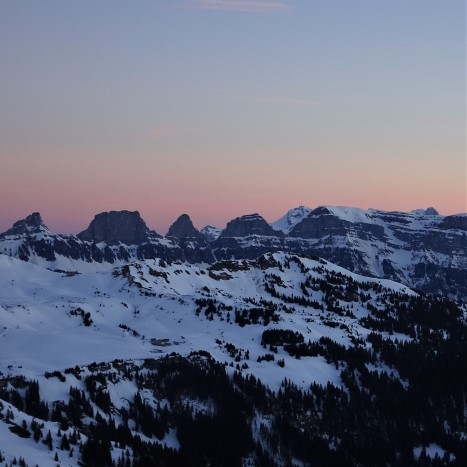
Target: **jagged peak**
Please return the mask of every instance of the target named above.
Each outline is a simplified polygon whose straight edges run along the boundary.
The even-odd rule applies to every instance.
[[[37,233],[44,232],[48,233],[50,232],[47,226],[45,225],[39,212],[34,212],[23,219],[18,221],[13,224],[12,228],[0,235],[2,237],[14,235],[36,234]]]
[[[189,215],[185,213],[183,213],[177,218],[176,223],[177,221],[182,222],[192,222],[191,219]]]
[[[34,212],[25,218],[25,222],[28,226],[35,227],[39,227],[41,224],[44,225],[43,221],[39,212]]]
[[[439,212],[433,207],[428,207],[425,212],[426,215],[439,215]]]
[[[195,228],[188,214],[181,214],[177,219],[170,227],[167,234],[168,237],[174,237],[179,239],[188,238],[201,238],[202,236],[200,232]]]

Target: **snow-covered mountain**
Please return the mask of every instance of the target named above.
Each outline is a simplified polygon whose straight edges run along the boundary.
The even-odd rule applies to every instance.
[[[219,237],[223,229],[214,226],[208,225],[207,225],[200,230],[200,232],[205,238],[208,242],[211,242]]]
[[[364,277],[321,259],[311,259],[285,253],[269,253],[252,260],[222,261],[203,266],[165,259],[148,259],[118,264],[76,262],[77,272],[54,271],[0,253],[0,457],[8,463],[20,457],[27,465],[86,464],[110,465],[128,457],[130,464],[143,466],[143,459],[164,459],[172,465],[204,465],[210,455],[222,465],[229,465],[221,453],[243,465],[260,465],[264,455],[275,465],[288,465],[291,456],[304,466],[319,453],[327,460],[321,465],[375,465],[355,446],[348,452],[346,447],[362,428],[349,426],[342,432],[332,424],[331,408],[321,398],[338,397],[332,405],[347,414],[346,397],[355,402],[366,393],[355,393],[356,377],[361,387],[379,382],[367,404],[380,404],[380,389],[389,384],[398,400],[418,391],[418,376],[407,369],[407,358],[396,359],[397,352],[409,352],[422,369],[416,349],[425,354],[435,340],[448,343],[467,332],[465,321],[467,309],[448,300],[425,297],[392,280]],[[422,440],[414,429],[404,439],[412,466],[425,445],[457,462],[466,442],[450,433],[442,443],[428,430]],[[205,420],[224,433],[219,441],[222,452],[212,451],[211,445],[202,446],[200,459],[188,461],[185,456],[194,456],[189,440],[210,429]],[[300,393],[286,426],[277,418]],[[190,437],[183,434],[190,416],[194,418]],[[291,436],[305,444],[284,444]],[[460,356],[447,366],[464,365]],[[445,381],[453,391],[459,382]],[[372,418],[381,408],[367,412]],[[311,452],[298,448],[309,444]],[[204,391],[201,381],[210,382]]]
[[[406,213],[331,206],[324,206],[312,209],[301,206],[288,212],[283,218],[271,224],[258,214],[245,215],[229,221],[225,229],[206,228],[201,232],[195,229],[188,215],[181,215],[170,228],[167,236],[163,237],[148,228],[137,212],[122,211],[98,214],[87,229],[78,235],[54,235],[46,228],[38,212],[17,223],[12,229],[0,235],[0,252],[24,260],[46,265],[53,269],[75,270],[80,262],[119,263],[135,260],[158,258],[183,261],[193,264],[208,264],[225,259],[253,259],[263,254],[282,251],[308,256],[319,256],[355,272],[369,276],[389,278],[423,291],[463,299],[467,298],[467,215],[440,216],[433,208]]]
[[[347,268],[368,275],[391,278],[415,288],[433,293],[462,298],[467,296],[467,219],[464,215],[440,216],[433,210],[428,210],[429,214],[393,212],[329,206],[317,208],[291,230],[289,236],[298,240],[290,242],[290,248],[298,252],[300,248],[307,252],[318,255]]]
[[[290,210],[283,216],[279,219],[271,224],[271,225],[275,230],[279,230],[288,235],[292,229],[313,211],[311,208],[304,206],[300,206]]]
[[[252,258],[270,251],[286,251],[298,254],[319,256],[353,271],[370,276],[390,278],[414,288],[433,293],[460,298],[467,298],[467,219],[466,215],[440,216],[432,209],[422,212],[409,213],[326,206],[310,210],[306,216],[301,217],[308,209],[302,208],[293,211],[271,226],[285,225],[290,220],[285,237],[280,233],[273,236],[266,232],[263,219],[263,230],[254,234],[247,233],[248,223],[239,218],[236,222],[245,224],[242,231],[238,226],[235,232],[224,231],[211,245],[216,259]]]

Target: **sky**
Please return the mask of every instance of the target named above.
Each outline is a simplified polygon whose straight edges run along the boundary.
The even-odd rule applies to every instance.
[[[444,214],[466,212],[466,90],[466,5],[460,0],[0,0],[0,232],[36,210],[53,232],[74,234],[86,228],[96,213],[112,210],[138,210],[149,227],[163,234],[180,214],[188,213],[198,229],[208,224],[223,227],[228,220],[254,211],[273,222],[295,206],[339,205],[405,211],[433,206]]]

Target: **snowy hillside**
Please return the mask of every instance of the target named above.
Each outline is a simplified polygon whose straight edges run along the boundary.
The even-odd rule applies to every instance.
[[[276,253],[254,261],[223,262],[204,268],[178,262],[169,263],[163,260],[146,260],[104,271],[89,272],[88,268],[77,274],[57,273],[0,254],[0,307],[3,326],[1,364],[2,372],[10,376],[17,373],[32,377],[40,372],[88,363],[94,360],[110,360],[116,358],[144,358],[156,353],[168,353],[175,351],[185,354],[193,350],[204,349],[220,360],[226,359],[226,351],[215,342],[220,337],[240,348],[250,348],[252,359],[263,353],[260,343],[266,317],[257,318],[258,323],[240,328],[235,322],[235,312],[242,314],[260,308],[268,312],[269,327],[286,328],[291,327],[313,341],[327,335],[342,343],[349,343],[351,338],[370,333],[357,320],[369,314],[367,306],[359,301],[357,291],[351,301],[340,303],[346,309],[352,305],[353,318],[346,330],[328,326],[326,320],[349,324],[347,318],[326,310],[325,294],[309,281],[328,282],[330,275],[346,274],[344,281],[353,280],[372,285],[368,291],[372,297],[367,303],[377,304],[378,294],[371,287],[383,287],[382,292],[414,294],[408,288],[388,280],[370,279],[351,273],[329,263]],[[277,371],[278,375],[270,375],[276,388],[284,376],[298,383],[310,384],[295,362],[289,370]],[[302,296],[305,281],[309,298],[315,305],[302,306],[291,298]],[[323,365],[319,382],[336,381],[333,370]],[[207,313],[208,305],[198,305],[198,301],[212,301],[217,311]],[[151,339],[167,342],[164,346],[152,346]],[[284,295],[285,299],[271,295],[271,288]],[[90,326],[84,324],[84,315],[89,313]],[[262,373],[262,364],[253,369],[257,375]],[[35,349],[33,361],[30,354],[31,348]]]
[[[282,217],[276,221],[271,223],[271,225],[274,229],[279,230],[287,234],[299,223],[312,212],[311,208],[304,206],[300,206],[290,210]]]
[[[347,414],[345,393],[354,396],[354,377],[366,386],[375,378],[387,378],[398,397],[409,397],[424,381],[395,356],[409,352],[430,352],[436,340],[440,359],[445,345],[453,345],[466,334],[465,310],[452,302],[422,296],[393,281],[361,276],[321,259],[311,259],[283,253],[270,253],[253,260],[221,261],[205,267],[161,259],[137,261],[106,268],[100,263],[76,263],[76,273],[53,271],[0,254],[0,435],[0,457],[8,463],[20,457],[29,465],[57,465],[74,465],[91,458],[102,458],[101,465],[109,465],[127,457],[133,465],[144,465],[144,456],[161,456],[172,466],[176,459],[184,465],[203,465],[207,459],[194,457],[184,428],[191,416],[195,425],[205,416],[224,427],[229,424],[221,418],[222,394],[230,393],[232,377],[238,389],[228,397],[238,398],[238,411],[228,416],[240,425],[221,442],[223,451],[209,454],[225,466],[226,439],[242,434],[230,455],[244,465],[259,465],[261,459],[275,459],[276,465],[287,465],[292,456],[306,466],[315,448],[330,462],[370,465],[360,450],[341,458],[345,435],[330,424],[331,415],[319,408],[321,397],[337,397],[335,407]],[[322,417],[322,429],[308,428],[301,432],[309,453],[287,444],[278,451],[273,439],[294,431],[309,410],[301,403],[313,396],[317,409],[305,417]],[[302,394],[285,429],[275,415],[284,394]],[[434,443],[454,462],[459,461],[463,438],[441,443],[437,437],[428,433],[427,444]],[[414,462],[424,445],[414,429],[407,434],[413,449],[408,455]],[[178,397],[168,391],[174,374],[187,375],[177,385]],[[97,442],[99,425],[107,434],[108,445]],[[453,391],[461,382],[448,373],[446,381]],[[199,385],[199,378],[211,381],[208,394]],[[442,367],[454,369],[465,361],[459,358]],[[251,407],[252,394],[260,399]],[[465,421],[456,430],[465,430]],[[137,438],[149,443],[142,446]]]

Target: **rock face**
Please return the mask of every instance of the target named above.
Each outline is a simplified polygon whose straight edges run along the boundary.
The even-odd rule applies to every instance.
[[[192,263],[210,263],[215,260],[210,245],[200,232],[195,228],[190,218],[187,214],[182,214],[170,227],[166,237],[176,239],[183,253],[183,260]]]
[[[22,220],[15,222],[11,229],[8,230],[2,234],[0,234],[0,238],[8,236],[21,235],[36,233],[40,231],[48,231],[48,229],[43,222],[40,213],[35,212]]]
[[[77,235],[81,240],[97,243],[104,242],[108,245],[117,245],[120,243],[127,245],[139,245],[150,241],[156,238],[163,238],[154,231],[150,231],[137,211],[113,211],[97,214],[87,229]]]
[[[434,208],[432,207],[430,207],[426,209],[425,212],[426,215],[439,215],[438,211]]]
[[[202,237],[201,233],[195,228],[190,218],[187,214],[182,214],[170,227],[167,234],[168,237],[174,237],[178,239],[192,238],[201,239]]]
[[[274,251],[279,251],[284,249],[284,233],[276,230],[268,224],[264,218],[256,213],[235,218],[229,222],[216,240],[211,243],[216,260],[237,259],[253,259],[263,254]]]
[[[284,234],[275,230],[267,223],[265,219],[256,213],[255,214],[245,215],[234,219],[230,221],[219,237],[245,237],[253,235],[276,237],[283,237]]]
[[[465,231],[467,231],[467,215],[450,215],[452,216],[448,216],[443,219],[439,226],[442,229],[455,229]]]
[[[203,227],[200,232],[205,239],[209,242],[211,242],[215,240],[219,237],[222,232],[222,229],[220,228],[209,225]]]
[[[375,238],[383,241],[384,235],[384,231],[383,227],[372,222],[371,218],[358,217],[351,219],[337,215],[326,207],[319,207],[314,210],[290,231],[289,237],[309,239],[320,239],[327,236],[345,236],[350,229],[360,238],[364,240]]]
[[[364,275],[388,278],[425,292],[448,295],[454,298],[467,299],[467,215],[463,214],[444,217],[437,214],[433,208],[406,213],[330,206],[324,206],[313,209],[300,207],[290,211],[294,215],[282,217],[282,222],[289,231],[287,235],[268,224],[258,213],[232,219],[221,233],[218,229],[203,229],[204,235],[195,228],[187,214],[180,216],[170,228],[167,237],[163,238],[148,228],[137,212],[122,211],[98,214],[87,229],[78,235],[57,235],[50,233],[37,212],[16,223],[12,228],[0,235],[0,252],[27,261],[44,261],[52,263],[47,266],[59,268],[62,260],[110,263],[156,258],[185,261],[191,263],[211,263],[222,260],[239,259],[254,259],[266,253],[281,251],[302,255],[322,257],[345,268]]]

